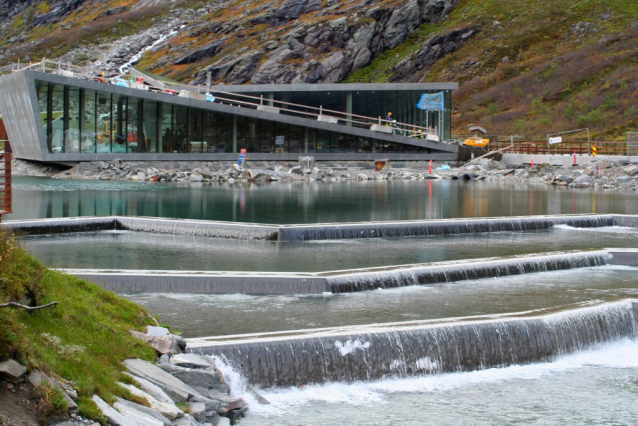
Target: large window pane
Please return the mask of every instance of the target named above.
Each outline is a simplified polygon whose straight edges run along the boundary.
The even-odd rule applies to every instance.
[[[173,109],[173,104],[161,104],[161,112],[162,122],[161,126],[162,130],[162,152],[169,153],[175,152],[176,140],[176,129],[174,128]]]
[[[82,106],[81,135],[82,142],[81,145],[81,152],[86,153],[96,153],[96,92],[91,90],[82,90],[81,95],[83,101]]]
[[[126,122],[127,116],[127,98],[113,94],[113,106],[111,127],[113,144],[112,145],[112,152],[117,153],[123,153],[127,152],[127,133],[126,135],[127,126]]]
[[[266,121],[262,121],[260,128],[260,152],[265,153],[270,153],[274,152],[275,146],[275,129],[274,122]]]
[[[202,132],[202,112],[200,109],[190,108],[189,115],[190,124],[189,127],[189,134],[187,152],[200,153],[204,150],[204,143]]]
[[[217,113],[212,111],[204,111],[203,122],[203,129],[204,151],[207,152],[217,152],[217,143],[219,139],[218,134],[218,128]]]
[[[275,133],[276,133],[275,142],[275,153],[281,153],[288,152],[288,148],[287,150],[289,139],[288,131],[289,126],[285,123],[280,123],[275,123],[276,128]]]
[[[144,152],[144,136],[142,133],[142,127],[141,125],[143,101],[135,98],[127,98],[126,129],[127,152]]]
[[[80,153],[80,92],[79,88],[71,87],[66,88],[66,104],[65,106],[68,112],[65,135],[66,136],[65,140],[66,146],[65,152],[74,153]]]
[[[144,101],[143,110],[143,133],[145,141],[145,151],[155,153],[160,152],[159,148],[160,144],[158,136],[159,127],[157,102],[151,101]]]
[[[330,152],[330,132],[323,130],[317,130],[317,135],[316,152],[320,153],[323,152]]]
[[[288,144],[288,148],[289,152],[294,153],[299,153],[303,152],[304,130],[303,128],[298,126],[290,125],[289,130],[287,134]]]
[[[189,140],[188,123],[188,108],[184,106],[174,105],[173,111],[174,122],[175,135],[174,152],[181,152],[179,153],[187,152],[188,140]]]
[[[234,118],[235,122],[236,146],[235,152],[239,152],[242,149],[247,149],[248,139],[248,135],[247,122],[245,117],[237,116]]]
[[[220,113],[218,114],[219,132],[219,141],[217,145],[217,153],[223,153],[232,152],[232,141],[233,127],[232,116],[228,114]]]
[[[55,85],[51,93],[52,100],[51,125],[51,136],[50,153],[60,153],[64,152],[65,111],[64,102],[64,90],[62,85]]]
[[[246,148],[248,152],[260,152],[259,136],[260,128],[259,129],[260,120],[248,118],[246,124],[246,137],[247,139]]]
[[[112,131],[111,126],[112,122],[111,111],[111,95],[103,92],[97,92],[97,101],[96,108],[97,112],[96,119],[96,133],[97,145],[96,149],[97,153],[107,153],[111,152],[112,137]]]

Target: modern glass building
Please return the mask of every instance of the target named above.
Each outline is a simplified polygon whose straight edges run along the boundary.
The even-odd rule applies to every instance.
[[[155,161],[174,160],[223,161],[235,160],[240,149],[246,149],[251,160],[295,160],[301,155],[312,155],[318,160],[372,160],[380,157],[401,160],[456,160],[456,146],[414,136],[417,130],[393,131],[381,121],[382,125],[369,125],[369,117],[384,117],[389,111],[400,122],[417,127],[432,127],[443,141],[450,138],[450,121],[451,91],[457,88],[457,84],[367,84],[216,86],[211,88],[211,96],[202,95],[197,88],[184,88],[178,97],[171,93],[152,91],[139,83],[132,88],[35,71],[25,70],[0,77],[0,109],[16,158],[50,162],[68,163],[114,159]],[[415,107],[425,93],[430,94],[441,93],[444,101],[440,110],[425,110]],[[368,124],[363,123],[363,116],[368,117]]]

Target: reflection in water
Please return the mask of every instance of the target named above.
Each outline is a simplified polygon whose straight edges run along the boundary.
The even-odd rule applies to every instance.
[[[509,216],[578,213],[638,213],[638,194],[622,192],[599,192],[583,189],[574,190],[543,185],[533,186],[519,183],[463,181],[395,181],[284,183],[266,184],[223,184],[205,185],[198,183],[171,184],[142,182],[80,181],[57,180],[42,178],[14,178],[14,213],[5,217],[10,220],[33,218],[107,215],[125,215],[268,223],[309,223],[401,220],[470,217]]]

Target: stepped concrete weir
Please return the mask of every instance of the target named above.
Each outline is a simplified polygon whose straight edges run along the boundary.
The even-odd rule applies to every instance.
[[[5,228],[13,230],[23,235],[95,231],[104,230],[125,230],[163,234],[184,235],[254,240],[285,241],[300,241],[400,237],[514,231],[531,231],[548,229],[556,225],[565,225],[584,228],[615,226],[638,227],[638,216],[632,215],[592,214],[581,215],[553,215],[483,218],[472,218],[402,221],[280,225],[198,220],[116,216],[63,218],[9,221],[2,224]]]
[[[338,381],[348,382],[479,370],[555,360],[559,356],[595,347],[603,343],[638,338],[638,304],[634,299],[539,316],[527,316],[472,320],[468,318],[446,323],[426,322],[384,324],[332,329],[324,329],[192,339],[188,339],[188,351],[196,353],[219,357],[241,372],[249,382],[265,387],[284,387]]]
[[[251,273],[229,272],[109,270],[67,269],[62,271],[96,283],[109,290],[118,292],[228,294],[237,293],[259,295],[292,294],[320,295],[327,293],[345,293],[385,288],[453,282],[457,281],[599,266],[609,264],[638,265],[638,249],[604,249],[598,250],[556,252],[517,256],[390,266],[384,267],[310,273],[277,273],[269,272]]]

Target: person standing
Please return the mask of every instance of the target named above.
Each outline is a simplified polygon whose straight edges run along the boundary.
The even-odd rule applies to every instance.
[[[240,155],[238,161],[238,165],[242,167],[244,167],[245,162],[247,159],[247,153],[246,149],[242,148],[240,151]]]
[[[390,112],[389,111],[385,117],[386,122],[386,126],[387,126],[391,125],[388,123],[392,121],[392,113]]]

